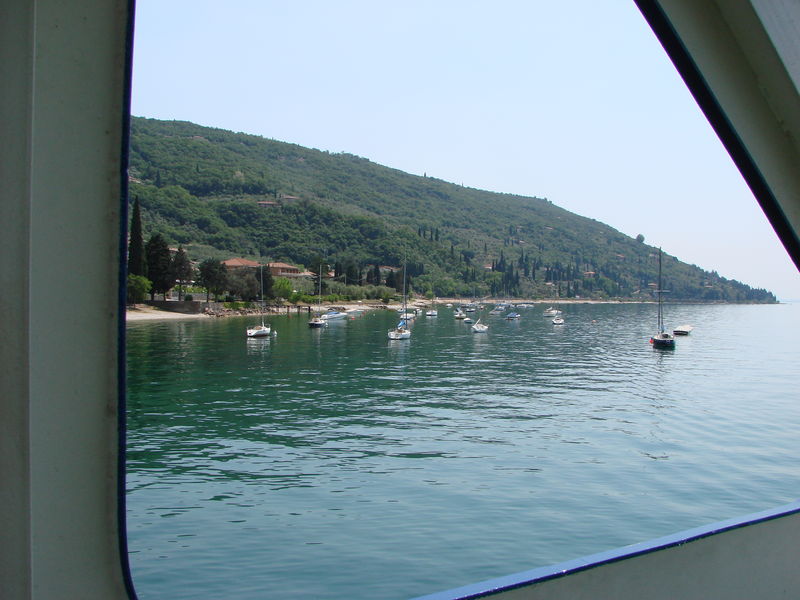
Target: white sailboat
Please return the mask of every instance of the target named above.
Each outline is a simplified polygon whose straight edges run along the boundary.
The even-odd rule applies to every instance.
[[[318,277],[319,281],[318,288],[318,304],[317,311],[313,317],[309,320],[308,325],[311,328],[319,328],[323,327],[327,325],[327,321],[321,318],[321,295],[322,273],[322,262],[320,262]]]
[[[488,330],[488,325],[482,323],[480,318],[471,326],[471,330],[475,333],[486,333]]]
[[[246,332],[247,338],[253,338],[266,337],[270,336],[272,332],[270,326],[264,322],[263,309],[264,311],[263,298],[264,293],[263,284],[263,264],[260,268],[261,290],[261,324],[255,327],[247,328]]]
[[[407,310],[406,269],[406,265],[404,261],[403,272],[403,304],[401,317],[399,322],[396,327],[388,331],[388,338],[392,340],[410,339],[411,335],[411,331],[408,327],[407,322],[408,311]]]

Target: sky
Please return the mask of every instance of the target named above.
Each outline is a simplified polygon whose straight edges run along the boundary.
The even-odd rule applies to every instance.
[[[800,299],[800,276],[731,160],[632,1],[458,0],[341,0],[208,2],[204,0],[137,0],[131,112],[136,116],[181,120],[257,135],[332,152],[348,152],[412,174],[424,174],[474,188],[546,198],[569,211],[604,222],[629,236],[644,235],[645,241],[688,263],[775,293],[782,300]]]

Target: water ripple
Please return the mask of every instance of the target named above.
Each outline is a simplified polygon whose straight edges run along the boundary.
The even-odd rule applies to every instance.
[[[800,323],[800,306],[670,306],[667,316],[696,326],[673,352],[656,351],[648,345],[655,309],[646,305],[575,305],[566,310],[567,325],[555,329],[537,308],[524,310],[519,323],[488,316],[489,334],[477,336],[442,310],[438,319],[416,320],[411,341],[389,342],[385,333],[396,316],[378,312],[312,332],[301,318],[271,318],[279,337],[253,344],[240,337],[247,319],[137,324],[128,329],[128,523],[134,575],[140,598],[261,598],[267,589],[277,598],[404,598],[558,561],[787,502],[798,496],[795,451],[800,412],[795,389],[800,373],[792,334]],[[731,330],[750,331],[746,344],[729,345]]]

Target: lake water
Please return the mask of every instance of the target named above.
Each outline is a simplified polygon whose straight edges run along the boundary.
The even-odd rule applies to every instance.
[[[437,318],[417,318],[411,340],[389,341],[385,332],[396,323],[396,313],[376,311],[317,330],[308,329],[305,317],[270,317],[276,338],[247,341],[243,332],[257,317],[131,324],[128,328],[128,527],[133,577],[140,599],[402,599],[542,566],[779,505],[800,498],[800,395],[796,337],[800,327],[800,305],[736,306],[666,305],[667,323],[695,325],[691,336],[678,338],[674,351],[655,350],[647,343],[657,318],[655,305],[564,305],[565,326],[553,326],[539,306],[522,310],[519,322],[488,316],[489,334],[477,335],[442,308]]]

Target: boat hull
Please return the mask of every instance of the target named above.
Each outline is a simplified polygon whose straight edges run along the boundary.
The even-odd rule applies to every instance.
[[[654,348],[665,349],[675,349],[675,341],[673,337],[667,334],[659,334],[652,337],[651,342]]]
[[[321,316],[320,318],[326,321],[334,320],[343,319],[347,316],[346,313],[334,312],[330,312],[332,313],[327,313]]]
[[[267,328],[259,328],[252,329],[247,329],[247,337],[252,338],[267,337],[271,335],[271,329]]]

